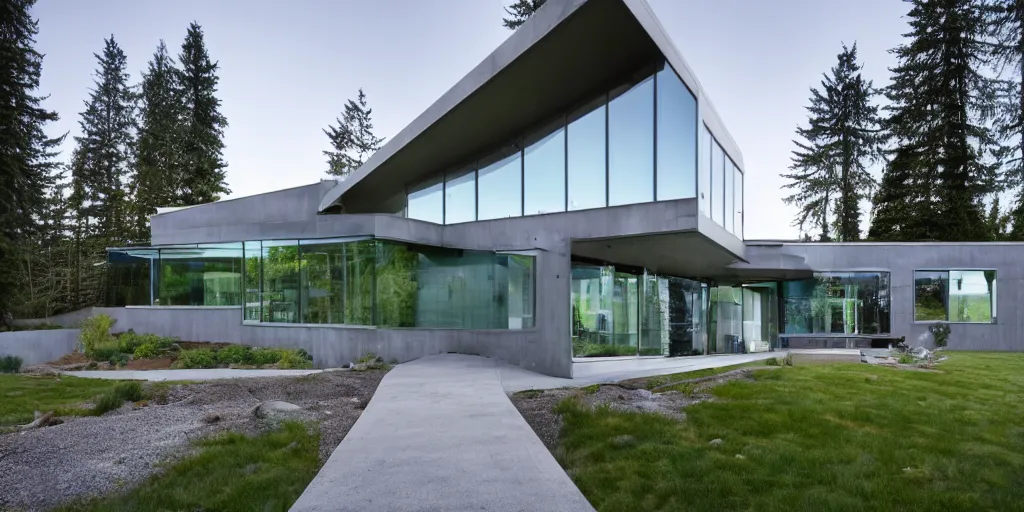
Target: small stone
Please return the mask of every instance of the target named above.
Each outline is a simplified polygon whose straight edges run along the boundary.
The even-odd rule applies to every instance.
[[[274,400],[261,403],[252,410],[252,414],[257,417],[264,419],[270,417],[291,414],[299,411],[303,408],[297,405],[282,401],[278,401]]]
[[[736,454],[735,457],[737,459],[743,460],[747,458],[744,455],[740,454]]]
[[[719,446],[723,444],[724,442],[722,439],[718,438],[711,440],[708,445],[715,446]]]
[[[263,463],[253,463],[249,464],[242,469],[243,474],[250,475],[257,472],[262,467]]]
[[[215,413],[209,413],[203,416],[203,422],[207,424],[211,424],[219,422],[221,419],[220,415]]]

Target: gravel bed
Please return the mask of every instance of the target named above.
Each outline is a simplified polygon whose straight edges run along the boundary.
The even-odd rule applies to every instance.
[[[282,400],[301,406],[301,411],[288,417],[318,422],[321,435],[320,458],[326,460],[361,414],[385,372],[381,371],[354,372],[335,371],[300,377],[236,379],[185,385],[156,386],[155,401],[140,408],[129,404],[100,417],[65,417],[62,425],[0,435],[0,510],[47,510],[67,502],[129,489],[157,471],[158,464],[189,454],[193,440],[229,430],[255,434],[275,426],[277,420],[257,418],[251,413],[255,406],[266,400]],[[220,419],[208,424],[213,415]]]

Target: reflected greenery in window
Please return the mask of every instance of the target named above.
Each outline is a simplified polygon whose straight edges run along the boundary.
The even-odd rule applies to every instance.
[[[789,334],[886,334],[891,333],[889,272],[822,272],[815,274],[815,278],[781,283],[784,308],[784,333]]]
[[[375,255],[374,242],[370,240],[352,241],[301,241],[302,300],[300,306],[303,323],[326,324],[372,324],[372,289]]]
[[[260,241],[248,241],[243,243],[244,259],[244,269],[243,282],[244,298],[243,319],[249,321],[261,321],[261,300],[262,278],[261,266],[262,256],[262,245]]]
[[[195,248],[179,248],[159,249],[159,269],[155,305],[166,306],[234,306],[241,305],[243,301],[241,285],[242,265],[242,244],[221,244],[217,245],[201,245]]]
[[[297,323],[301,320],[299,314],[300,294],[300,270],[299,247],[297,241],[264,241],[262,245],[261,258],[262,284],[261,299],[261,322]]]
[[[608,205],[612,206],[653,201],[654,195],[654,80],[649,76],[639,82],[612,93],[608,105]]]
[[[996,323],[996,272],[992,270],[955,270],[943,271],[929,270],[915,272],[915,306],[914,315],[915,321],[943,321],[969,323]]]
[[[663,63],[657,76],[657,200],[666,200],[696,197],[697,183],[696,169],[697,163],[697,100],[671,67]]]

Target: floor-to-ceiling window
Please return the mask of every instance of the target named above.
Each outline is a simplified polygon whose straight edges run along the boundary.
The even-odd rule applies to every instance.
[[[817,272],[814,278],[781,283],[785,334],[860,334],[873,335],[891,333],[889,273],[872,271],[859,272]]]

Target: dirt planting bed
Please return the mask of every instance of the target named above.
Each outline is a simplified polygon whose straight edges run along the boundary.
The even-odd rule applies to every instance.
[[[321,462],[325,461],[345,436],[370,400],[385,370],[363,372],[333,371],[293,378],[245,378],[194,384],[151,384],[151,400],[146,404],[127,404],[120,409],[98,417],[66,417],[61,425],[0,435],[0,510],[47,510],[70,501],[130,488],[158,470],[158,465],[186,454],[193,448],[190,441],[227,430],[256,434],[272,428],[283,419],[305,420],[319,425]],[[256,414],[255,408],[262,403],[279,400],[296,405],[301,409],[272,415]]]

